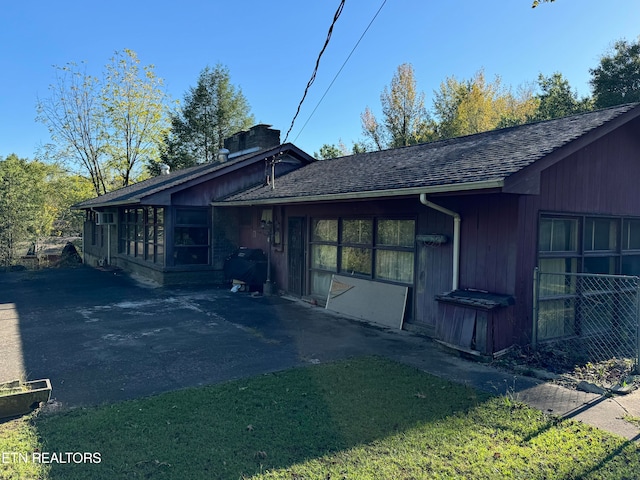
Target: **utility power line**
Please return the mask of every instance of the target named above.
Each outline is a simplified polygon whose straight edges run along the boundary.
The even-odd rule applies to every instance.
[[[332,86],[346,65],[358,46],[384,6],[388,0],[383,0],[381,5],[356,43],[351,51],[338,71],[331,82],[318,102],[309,116],[293,141],[294,143],[298,138],[322,102]]]
[[[285,136],[283,143],[286,143],[288,137],[293,127],[309,89],[315,80],[321,58],[329,43],[335,25],[342,12],[346,0],[341,0],[340,5],[339,5],[329,29],[324,45],[317,58],[314,70],[306,87],[304,93],[293,118],[290,126]]]

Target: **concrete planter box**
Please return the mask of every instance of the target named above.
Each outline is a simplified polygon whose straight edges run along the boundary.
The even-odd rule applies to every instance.
[[[4,383],[0,383],[0,418],[17,416],[29,413],[36,408],[41,402],[45,403],[49,400],[52,388],[49,379],[44,379],[32,381],[22,382],[18,380]]]

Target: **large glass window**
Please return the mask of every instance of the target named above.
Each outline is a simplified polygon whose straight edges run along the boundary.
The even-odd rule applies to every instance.
[[[328,294],[332,274],[338,272],[344,275],[350,275],[412,285],[414,274],[415,219],[391,219],[374,217],[367,218],[313,219],[311,223],[311,294],[324,296]]]
[[[373,229],[373,219],[370,218],[366,219],[341,219],[341,225],[340,272],[346,275],[359,275],[368,277],[372,276]]]
[[[325,296],[329,293],[332,272],[337,272],[338,264],[338,219],[313,219],[311,225],[311,295]]]
[[[613,217],[581,216],[564,217],[559,215],[542,215],[539,225],[539,242],[538,265],[542,272],[574,272],[601,274],[640,274],[635,257],[640,254],[640,219]]]
[[[121,209],[120,214],[120,242],[119,249],[120,253],[158,264],[164,264],[164,209],[160,207],[146,207],[144,208],[129,208]]]
[[[176,218],[174,230],[174,265],[205,265],[209,264],[210,240],[209,210],[205,208],[176,208]]]
[[[415,220],[381,219],[377,222],[376,265],[376,278],[386,280],[408,284],[413,283],[414,269]]]
[[[348,219],[344,219],[342,222],[342,244],[352,244],[371,245],[373,238],[373,219],[358,219],[354,220]]]
[[[415,232],[415,222],[412,220],[395,220],[383,219],[378,221],[377,240],[377,245],[380,246],[404,247],[413,248],[414,246]]]
[[[540,252],[572,252],[577,251],[578,246],[577,242],[578,234],[578,219],[550,218],[542,218],[540,222],[539,239],[539,248]]]
[[[619,221],[614,219],[598,218],[585,218],[584,247],[584,251],[617,251],[618,227]]]
[[[640,219],[615,217],[545,215],[540,218],[538,264],[541,273],[576,273],[640,275]],[[576,276],[541,275],[539,289],[539,320],[538,330],[539,338],[554,338],[575,334],[576,308],[591,308],[576,302],[578,297]],[[611,314],[603,309],[599,314],[605,316]]]
[[[336,243],[338,239],[338,223],[337,219],[314,219],[312,223],[312,242],[332,242]]]
[[[625,250],[640,250],[640,220],[636,219],[625,219],[624,222],[623,232],[622,247]]]

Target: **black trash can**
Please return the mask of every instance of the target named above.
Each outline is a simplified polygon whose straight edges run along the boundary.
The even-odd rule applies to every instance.
[[[261,291],[264,284],[267,278],[267,258],[264,252],[259,249],[241,248],[225,259],[223,270],[226,281],[238,280],[247,284],[251,290],[257,289]]]

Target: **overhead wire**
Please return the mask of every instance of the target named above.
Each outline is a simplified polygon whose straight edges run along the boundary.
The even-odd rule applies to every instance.
[[[334,27],[343,10],[346,0],[341,0],[340,4],[337,9],[327,35],[324,45],[317,58],[314,70],[306,87],[300,103],[298,105],[297,110],[292,120],[290,127],[285,136],[283,143],[286,143],[289,135],[300,112],[301,107],[312,84],[314,83],[319,66],[321,58],[328,45],[331,38]]]
[[[384,6],[388,0],[384,0],[373,17],[365,29],[349,54],[329,85],[298,133],[293,141],[294,143],[298,138],[311,119],[331,88],[342,71],[361,42],[364,37],[370,28]]]

